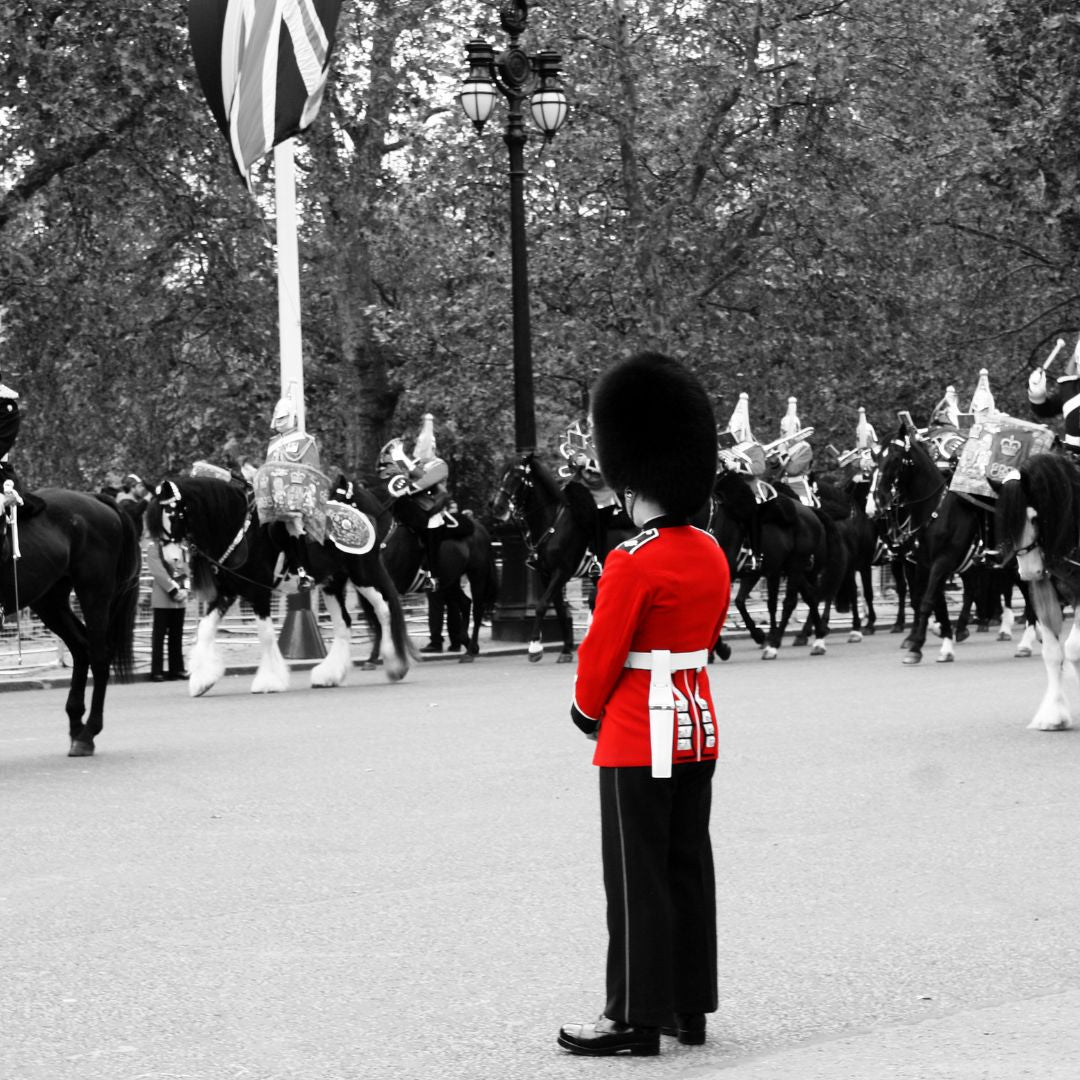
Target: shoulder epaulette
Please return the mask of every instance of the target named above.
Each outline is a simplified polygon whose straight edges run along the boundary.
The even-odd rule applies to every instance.
[[[633,554],[646,544],[659,536],[659,529],[652,528],[644,530],[640,533],[618,545],[618,549],[626,551],[630,554]]]
[[[690,526],[700,533],[704,534],[708,537],[719,547],[719,542],[713,534],[707,530],[701,528],[697,526]]]
[[[0,398],[14,399],[18,399],[19,394],[14,390],[1,383],[0,384]]]

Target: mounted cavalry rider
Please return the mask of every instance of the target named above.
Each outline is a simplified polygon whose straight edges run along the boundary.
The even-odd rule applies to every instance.
[[[307,561],[306,537],[318,544],[325,542],[327,505],[330,483],[320,469],[320,454],[316,440],[301,428],[296,404],[290,393],[277,401],[271,423],[275,434],[268,445],[265,462],[256,472],[254,483],[256,504],[261,524],[283,526],[276,538],[284,554],[287,568],[296,576],[298,588],[305,591],[311,588],[313,580],[304,567]]]
[[[1050,392],[1047,387],[1046,370],[1057,353],[1056,348],[1044,365],[1034,370],[1029,377],[1028,396],[1033,413],[1042,420],[1057,416],[1063,416],[1065,433],[1062,441],[1065,447],[1075,455],[1080,455],[1080,338],[1072,354],[1067,362],[1064,372],[1057,380],[1058,387]]]
[[[425,412],[411,457],[406,451],[403,437],[393,438],[381,449],[377,465],[379,475],[387,481],[387,489],[394,501],[393,512],[395,517],[421,540],[424,546],[432,591],[438,591],[437,564],[438,548],[444,538],[463,538],[473,533],[472,523],[466,515],[458,516],[457,507],[448,490],[447,484],[449,469],[445,460],[438,456],[435,440],[433,415]]]
[[[584,431],[576,420],[567,430],[566,440],[560,445],[560,452],[567,462],[557,472],[568,484],[579,484],[587,490],[595,506],[596,513],[592,517],[594,534],[590,544],[597,572],[612,544],[612,533],[630,534],[634,529],[615,493],[602,475],[596,456],[596,452],[588,422]]]
[[[21,416],[18,402],[19,394],[13,389],[4,384],[0,372],[0,511],[7,511],[17,506],[20,519],[28,518],[41,510],[45,504],[39,497],[26,491],[17,473],[9,459],[9,453],[15,442],[21,423]]]

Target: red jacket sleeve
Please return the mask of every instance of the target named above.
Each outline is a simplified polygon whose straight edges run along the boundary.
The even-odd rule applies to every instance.
[[[616,548],[608,555],[599,581],[592,623],[579,648],[573,710],[592,721],[599,722],[605,704],[622,674],[642,612],[649,602],[649,585],[629,553]],[[575,722],[583,726],[575,714]]]

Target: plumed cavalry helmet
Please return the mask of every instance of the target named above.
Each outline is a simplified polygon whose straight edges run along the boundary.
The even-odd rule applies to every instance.
[[[711,496],[716,473],[718,449],[716,424],[710,400],[698,377],[675,360],[658,353],[642,352],[610,368],[597,382],[591,396],[592,432],[600,467],[606,481],[620,496],[627,488],[656,501],[670,514],[687,517],[699,510]]]

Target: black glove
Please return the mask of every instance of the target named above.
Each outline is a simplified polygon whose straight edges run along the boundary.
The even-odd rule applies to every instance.
[[[591,739],[595,739],[598,733],[600,726],[600,722],[587,716],[573,704],[570,711],[571,718],[573,722],[585,735]]]

